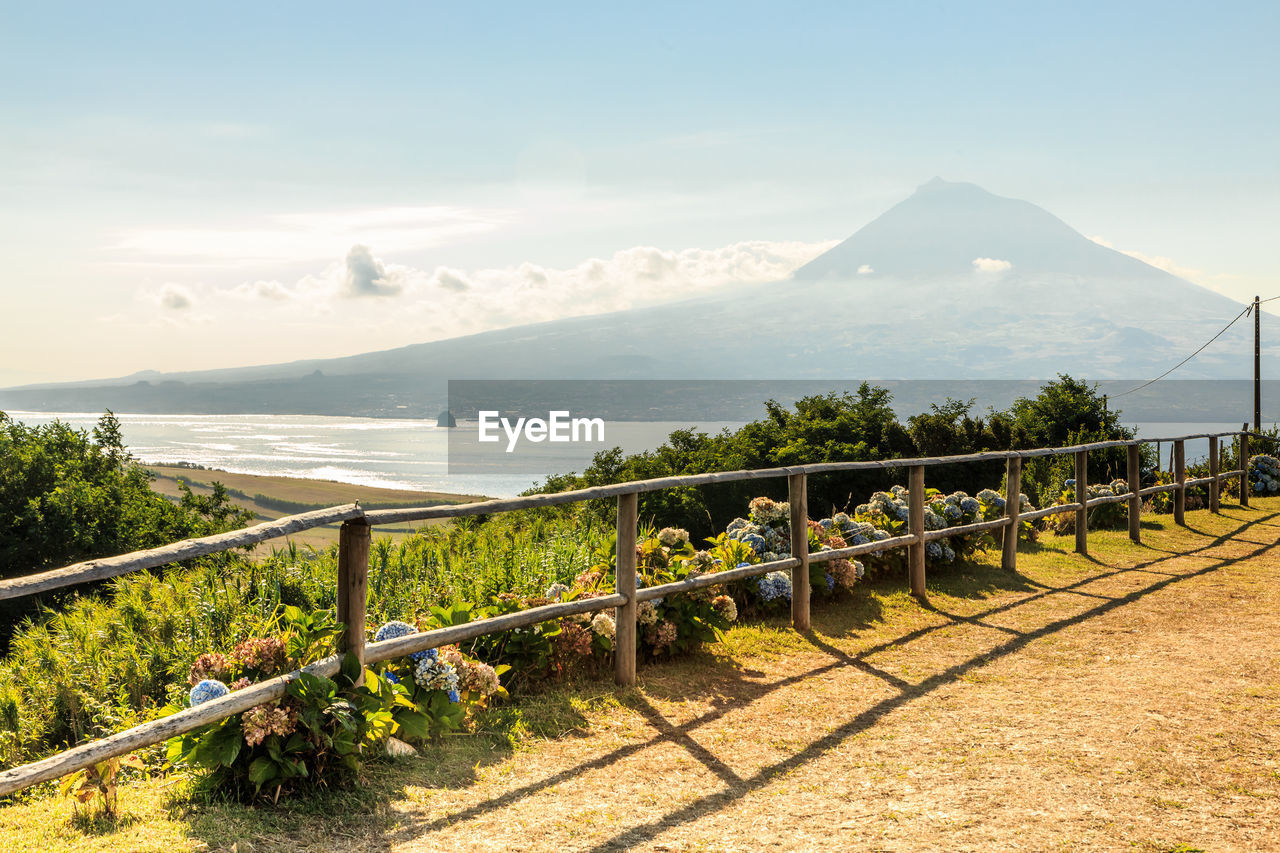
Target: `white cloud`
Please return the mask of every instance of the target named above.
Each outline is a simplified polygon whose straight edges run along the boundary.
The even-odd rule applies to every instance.
[[[344,289],[345,295],[354,297],[369,296],[388,296],[398,294],[403,285],[388,274],[383,264],[374,257],[369,247],[365,245],[354,245],[348,253],[345,262]]]
[[[1012,267],[1012,263],[1006,260],[980,257],[972,260],[972,265],[976,271],[986,273],[995,273],[1008,271]]]
[[[293,262],[331,258],[336,246],[375,245],[383,252],[405,252],[429,248],[493,230],[515,219],[512,210],[433,206],[375,208],[325,213],[275,215],[253,228],[166,228],[136,229],[123,233],[110,248],[134,255],[134,260],[157,262],[192,261],[205,264],[233,266],[267,262]]]
[[[198,286],[195,296],[202,310],[227,323],[235,322],[245,338],[253,337],[253,323],[270,328],[272,339],[283,344],[291,333],[300,336],[294,352],[320,356],[314,346],[330,322],[343,319],[341,347],[346,353],[451,337],[522,324],[611,311],[681,299],[723,285],[783,280],[796,268],[835,245],[836,241],[816,243],[753,241],[710,249],[694,248],[676,251],[643,246],[625,249],[607,258],[592,258],[566,269],[525,263],[509,267],[469,270],[445,267],[422,269],[391,263],[364,245],[354,245],[345,259],[291,283],[259,280],[228,287]],[[349,297],[373,295],[378,299],[353,299]],[[246,301],[255,303],[251,311],[244,310]]]
[[[1105,247],[1110,248],[1179,277],[1193,281],[1206,275],[1203,270],[1183,266],[1171,259],[1163,256],[1156,256],[1148,255],[1139,251],[1119,249],[1109,241],[1100,236],[1095,235],[1088,238],[1094,242]]]
[[[294,292],[278,281],[272,280],[259,280],[251,282],[245,282],[227,291],[227,294],[235,298],[250,300],[258,299],[277,300],[284,300],[292,298]]]
[[[857,272],[858,275],[868,275],[874,273],[874,269],[871,265],[867,264],[863,264],[858,267]]]
[[[173,311],[181,311],[189,309],[193,306],[194,301],[191,291],[185,286],[172,283],[165,283],[155,294],[155,300],[158,305],[165,309]]]

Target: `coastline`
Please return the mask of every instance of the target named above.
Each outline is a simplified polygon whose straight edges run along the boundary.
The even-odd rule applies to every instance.
[[[180,497],[179,480],[184,481],[196,495],[209,495],[215,481],[227,488],[233,503],[255,513],[255,522],[274,519],[304,511],[354,502],[371,509],[466,503],[486,500],[486,496],[403,489],[391,489],[326,480],[267,475],[234,473],[210,467],[206,468],[143,464],[143,468],[155,474],[151,489],[174,501]],[[302,532],[285,540],[300,546],[319,549],[331,546],[337,542],[338,524]],[[374,532],[375,538],[401,539],[420,527],[444,522],[381,526]],[[255,553],[269,554],[272,548],[265,543]]]

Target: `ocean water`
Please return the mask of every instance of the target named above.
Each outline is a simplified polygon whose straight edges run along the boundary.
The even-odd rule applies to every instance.
[[[157,464],[187,462],[238,473],[270,475],[329,480],[377,487],[428,490],[499,497],[512,496],[537,484],[547,475],[582,469],[582,458],[571,447],[558,455],[549,444],[539,462],[545,467],[540,473],[453,474],[448,473],[448,429],[437,427],[434,421],[295,415],[162,415],[118,414],[128,448],[143,462]],[[608,444],[632,453],[656,447],[675,429],[693,427],[712,432],[741,425],[736,422],[634,422],[609,424]],[[1240,423],[1136,423],[1140,437],[1165,437],[1240,429]],[[9,415],[28,424],[43,424],[57,419],[78,428],[92,429],[100,415],[93,413],[42,413],[13,411]],[[1208,440],[1188,441],[1186,451],[1188,463],[1207,457]],[[1170,446],[1162,446],[1162,458],[1167,466]]]
[[[530,488],[550,474],[582,469],[581,452],[545,453],[540,457],[541,471],[491,474],[450,474],[448,470],[448,429],[438,427],[434,421],[297,415],[163,415],[117,413],[128,448],[142,462],[153,464],[186,462],[238,473],[321,479],[377,487],[424,490],[506,497]],[[607,446],[619,446],[629,453],[658,447],[674,429],[695,427],[712,433],[739,423],[638,422],[609,424]],[[93,429],[100,413],[56,413],[9,411],[12,418],[33,425],[60,420],[76,428]]]

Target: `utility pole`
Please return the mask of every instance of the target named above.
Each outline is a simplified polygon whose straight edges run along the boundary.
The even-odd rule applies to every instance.
[[[1255,342],[1254,355],[1254,393],[1253,397],[1254,407],[1254,423],[1253,427],[1255,432],[1261,432],[1261,391],[1260,368],[1260,299],[1256,294],[1253,305]]]

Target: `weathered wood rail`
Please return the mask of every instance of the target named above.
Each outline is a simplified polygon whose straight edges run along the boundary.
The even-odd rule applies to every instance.
[[[1087,512],[1092,507],[1121,502],[1129,504],[1129,537],[1140,542],[1141,498],[1163,492],[1174,492],[1175,522],[1183,525],[1186,490],[1207,484],[1210,511],[1219,512],[1221,481],[1240,478],[1241,504],[1248,507],[1250,438],[1277,440],[1269,436],[1245,431],[1197,434],[1171,438],[1106,441],[1074,446],[921,458],[843,462],[665,477],[555,493],[469,503],[368,511],[352,504],[296,515],[239,530],[0,581],[0,601],[113,577],[253,544],[339,521],[338,618],[346,626],[338,648],[367,664],[398,658],[418,651],[582,613],[615,608],[615,682],[626,687],[636,683],[636,605],[638,602],[786,570],[793,576],[792,621],[798,631],[809,631],[809,565],[907,547],[908,581],[913,595],[926,595],[925,545],[932,540],[986,531],[1003,531],[1002,567],[1016,569],[1018,524],[1061,513],[1076,513],[1075,550],[1087,553]],[[454,518],[606,499],[617,498],[617,541],[614,594],[556,603],[380,642],[365,642],[370,530],[375,525]],[[699,575],[685,580],[636,590],[637,495],[664,489],[784,477],[788,478],[792,555],[788,558]],[[909,481],[908,534],[812,554],[808,549],[807,479],[808,475],[907,468]],[[0,797],[193,730],[285,696],[288,684],[304,672],[333,677],[340,669],[341,657],[333,656],[200,705],[67,750],[38,761],[0,771]],[[924,469],[933,466],[996,461],[1006,462],[1006,509],[1002,518],[937,530],[924,530]],[[1076,468],[1076,502],[1022,513],[1019,499],[1023,460],[1073,454]],[[1126,447],[1128,494],[1087,498],[1087,461],[1089,452]],[[1140,445],[1157,442],[1174,442],[1175,482],[1140,489]],[[1210,439],[1210,477],[1186,479],[1184,441]],[[1237,439],[1240,468],[1219,472],[1219,440],[1225,436]]]

